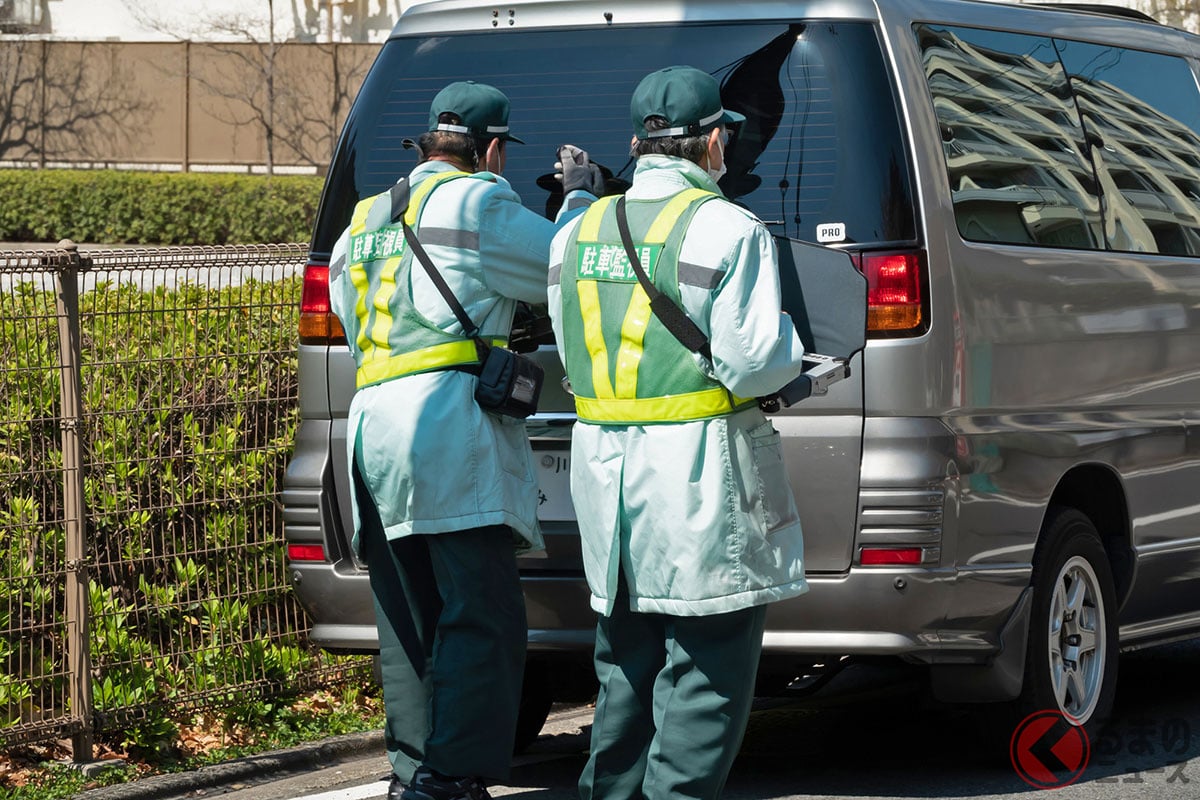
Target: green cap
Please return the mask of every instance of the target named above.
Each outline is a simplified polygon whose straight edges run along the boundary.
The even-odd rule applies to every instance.
[[[631,102],[631,115],[635,134],[638,139],[669,137],[696,136],[724,124],[745,121],[744,115],[723,109],[718,82],[708,73],[689,66],[672,66],[650,74],[643,79],[635,90]],[[670,126],[662,130],[647,132],[644,121],[651,116],[662,116]]]
[[[472,81],[450,83],[435,96],[430,108],[429,131],[447,131],[485,137],[493,137],[520,143],[525,143],[509,133],[508,121],[510,106],[508,98],[499,90],[489,85]],[[455,113],[462,121],[461,125],[438,123],[441,113]]]

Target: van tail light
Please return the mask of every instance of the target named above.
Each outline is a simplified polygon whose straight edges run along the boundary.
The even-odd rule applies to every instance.
[[[919,547],[865,547],[861,549],[860,563],[865,566],[920,564],[923,559],[923,550]]]
[[[856,262],[868,281],[868,332],[884,334],[921,333],[925,326],[922,290],[924,282],[922,252],[913,250],[883,253],[863,252],[856,254]]]
[[[289,544],[286,549],[288,562],[326,562],[326,557],[323,545],[317,544]]]
[[[304,272],[299,323],[299,339],[301,344],[338,344],[345,343],[345,335],[340,322],[331,310],[328,282],[329,265],[309,262],[306,266]]]

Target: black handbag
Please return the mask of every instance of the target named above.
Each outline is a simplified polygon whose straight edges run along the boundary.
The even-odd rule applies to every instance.
[[[393,187],[393,220],[400,219],[407,242],[462,326],[467,337],[475,341],[480,360],[478,379],[474,395],[477,403],[483,410],[521,419],[526,418],[536,412],[545,373],[538,363],[527,357],[506,348],[490,345],[479,336],[479,330],[444,280],[403,216],[407,206],[407,179]],[[397,206],[402,206],[397,214]]]

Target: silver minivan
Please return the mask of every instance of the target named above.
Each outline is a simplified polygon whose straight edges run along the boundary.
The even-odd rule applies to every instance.
[[[1006,701],[1011,712],[1057,709],[1078,724],[1097,726],[1112,708],[1119,651],[1200,634],[1200,38],[1111,7],[1060,9],[963,0],[794,0],[789,2],[512,0],[503,4],[445,0],[413,6],[403,15],[361,89],[329,170],[306,273],[299,346],[301,420],[283,494],[290,570],[317,644],[340,651],[371,651],[377,644],[367,575],[349,548],[351,511],[344,440],[355,369],[327,303],[326,276],[330,249],[358,200],[383,190],[415,165],[402,140],[423,130],[429,98],[448,81],[478,77],[502,88],[512,100],[512,121],[528,144],[509,148],[507,176],[528,206],[551,215],[561,201],[549,172],[557,144],[577,143],[611,172],[610,191],[620,191],[630,178],[628,97],[641,76],[683,62],[710,71],[721,82],[724,105],[747,116],[730,145],[724,192],[756,213],[779,238],[785,303],[813,341],[824,325],[866,328],[865,347],[846,347],[849,377],[774,415],[802,515],[809,594],[770,607],[759,687],[772,691],[861,657],[890,657],[926,667],[935,694],[949,701]],[[540,413],[529,421],[547,551],[521,561],[529,618],[529,671],[522,730],[536,734],[553,698],[588,689],[593,625],[566,476],[574,405],[558,387],[561,369],[534,307],[515,321],[548,373]],[[865,276],[865,291],[837,294],[808,246],[815,243]]]

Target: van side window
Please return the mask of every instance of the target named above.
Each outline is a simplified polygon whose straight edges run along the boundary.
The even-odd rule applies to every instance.
[[[914,26],[939,125],[959,232],[967,240],[1092,249],[1104,248],[1100,206],[1093,169],[1086,154],[1084,131],[1071,94],[1068,79],[1051,38],[921,24]]]
[[[1078,103],[1104,197],[1104,221],[1110,250],[1200,256],[1200,125],[1200,98],[1195,77],[1188,63],[1182,58],[1115,47],[1061,40],[1055,41]]]

